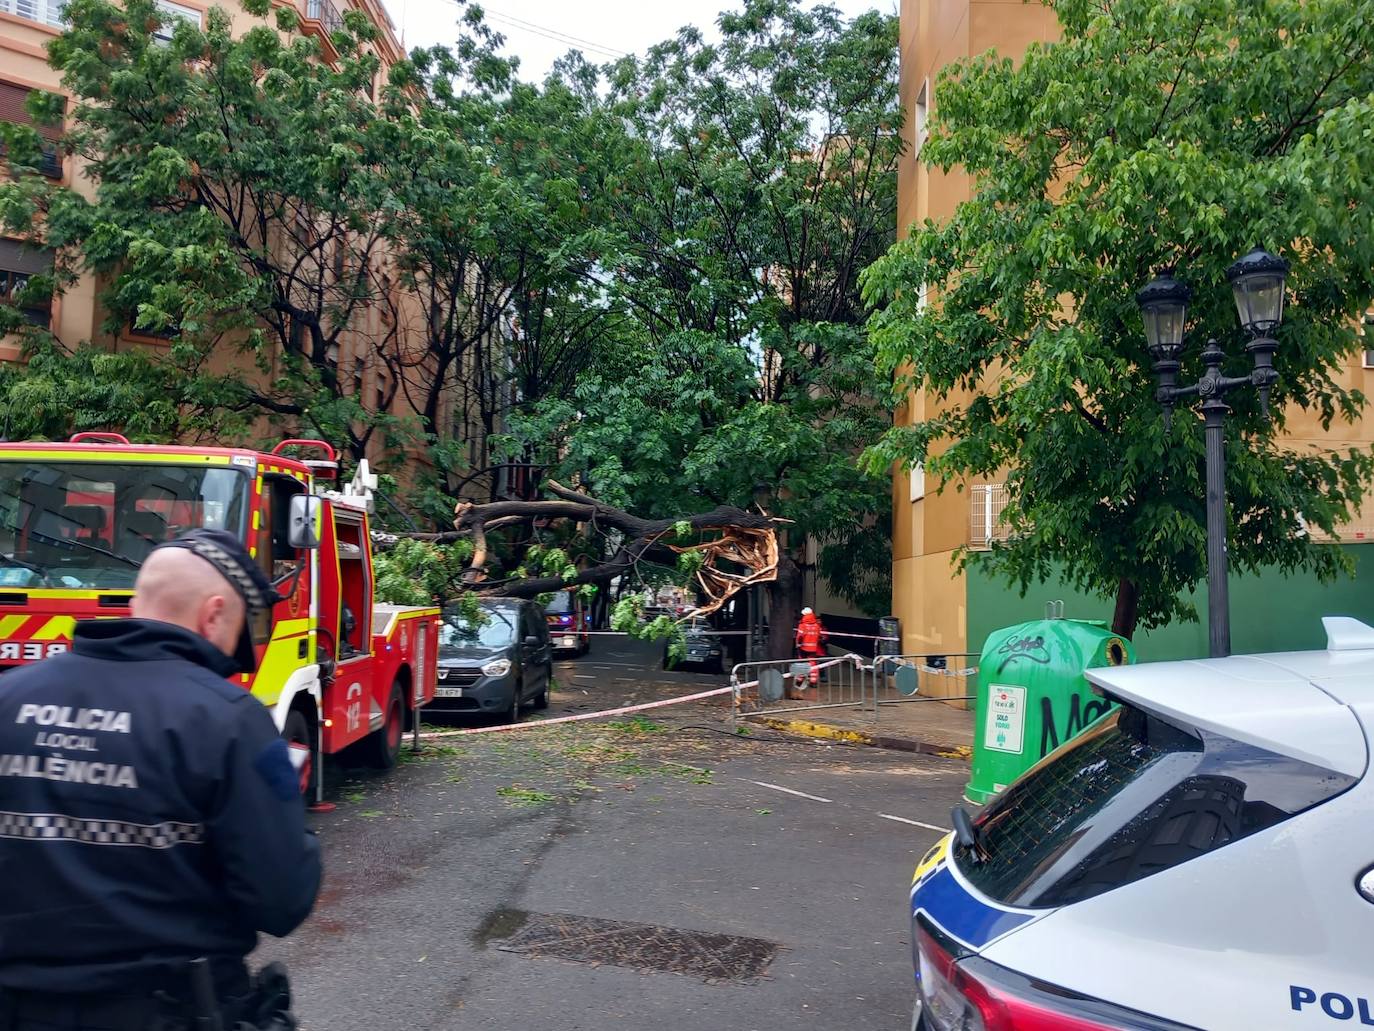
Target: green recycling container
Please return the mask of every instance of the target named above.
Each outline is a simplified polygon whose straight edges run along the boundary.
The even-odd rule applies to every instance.
[[[1129,641],[1111,632],[1103,622],[1047,618],[997,630],[989,635],[981,652],[977,685],[971,777],[964,794],[970,802],[983,804],[1049,753],[1107,712],[1113,704],[1094,694],[1083,674],[1088,668],[1135,663],[1135,653]]]

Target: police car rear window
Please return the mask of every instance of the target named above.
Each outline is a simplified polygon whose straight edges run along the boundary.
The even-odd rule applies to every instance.
[[[1088,898],[1176,866],[1287,819],[1348,789],[1356,779],[1209,733],[1177,727],[1128,705],[1120,707],[1050,756],[991,802],[975,822],[976,846],[954,850],[959,870],[984,894],[1005,904],[1032,907],[1059,906]]]

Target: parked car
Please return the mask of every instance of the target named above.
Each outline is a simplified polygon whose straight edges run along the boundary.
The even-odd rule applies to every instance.
[[[535,709],[547,709],[552,680],[552,649],[542,610],[536,603],[520,600],[491,599],[480,602],[482,620],[470,621],[457,605],[445,608],[440,628],[438,658],[438,681],[435,698],[425,711],[500,714],[509,722],[517,722],[521,706],[529,702]]]
[[[544,608],[545,618],[553,649],[560,652],[570,652],[576,655],[584,655],[590,651],[590,612],[580,595],[570,591],[555,592]]]
[[[671,659],[668,646],[664,648],[662,661],[663,669],[686,666],[703,667],[707,672],[724,673],[724,655],[721,640],[705,619],[692,619],[683,626],[685,640],[686,652],[684,657],[674,664]]]
[[[911,899],[918,1002],[912,1026],[932,1031],[1040,1028],[1109,1029],[1297,1029],[1374,1022],[1374,781],[1368,771],[1374,712],[1374,629],[1345,618],[1327,620],[1327,650],[1094,669],[1086,677],[1118,706],[1006,788],[973,820],[959,807],[951,814],[956,829],[927,854],[915,873]]]

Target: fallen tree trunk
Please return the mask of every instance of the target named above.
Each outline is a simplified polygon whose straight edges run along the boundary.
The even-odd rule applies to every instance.
[[[712,613],[743,588],[776,579],[778,566],[777,520],[762,513],[723,505],[709,511],[661,519],[646,519],[550,480],[544,487],[556,500],[505,500],[481,504],[461,502],[455,507],[455,530],[443,532],[378,535],[383,547],[388,539],[406,538],[442,544],[471,539],[474,553],[461,578],[465,587],[483,596],[527,598],[590,584],[604,588],[658,551],[668,557],[692,551],[702,556],[695,578],[706,600],[693,614]],[[620,545],[609,559],[578,570],[574,576],[549,575],[490,580],[488,533],[504,526],[559,519],[585,525],[595,531],[615,531]],[[684,547],[666,541],[682,526],[713,538]]]
[[[486,504],[461,503],[456,507],[454,535],[435,535],[435,539],[472,538],[475,552],[463,579],[479,593],[497,596],[532,598],[545,593],[590,584],[604,586],[629,571],[653,549],[662,545],[674,552],[695,551],[703,556],[696,578],[708,601],[696,611],[699,615],[713,611],[744,587],[774,578],[778,557],[775,521],[766,515],[724,505],[710,511],[661,519],[645,519],[550,480],[545,488],[559,500],[543,501],[504,501]],[[487,584],[487,532],[497,527],[537,519],[563,519],[619,533],[622,542],[612,558],[578,571],[575,577],[538,576]],[[691,531],[719,534],[715,539],[685,548],[661,542],[685,524]],[[720,565],[729,562],[744,570],[738,573]]]

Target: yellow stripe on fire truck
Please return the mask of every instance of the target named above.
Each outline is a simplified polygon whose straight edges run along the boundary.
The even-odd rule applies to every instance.
[[[268,706],[273,705],[280,697],[284,686],[292,674],[302,667],[313,664],[315,660],[312,649],[308,646],[304,658],[300,654],[300,641],[309,636],[311,629],[309,617],[296,619],[281,620],[275,626],[273,635],[258,666],[258,670],[253,682],[253,695]]]

